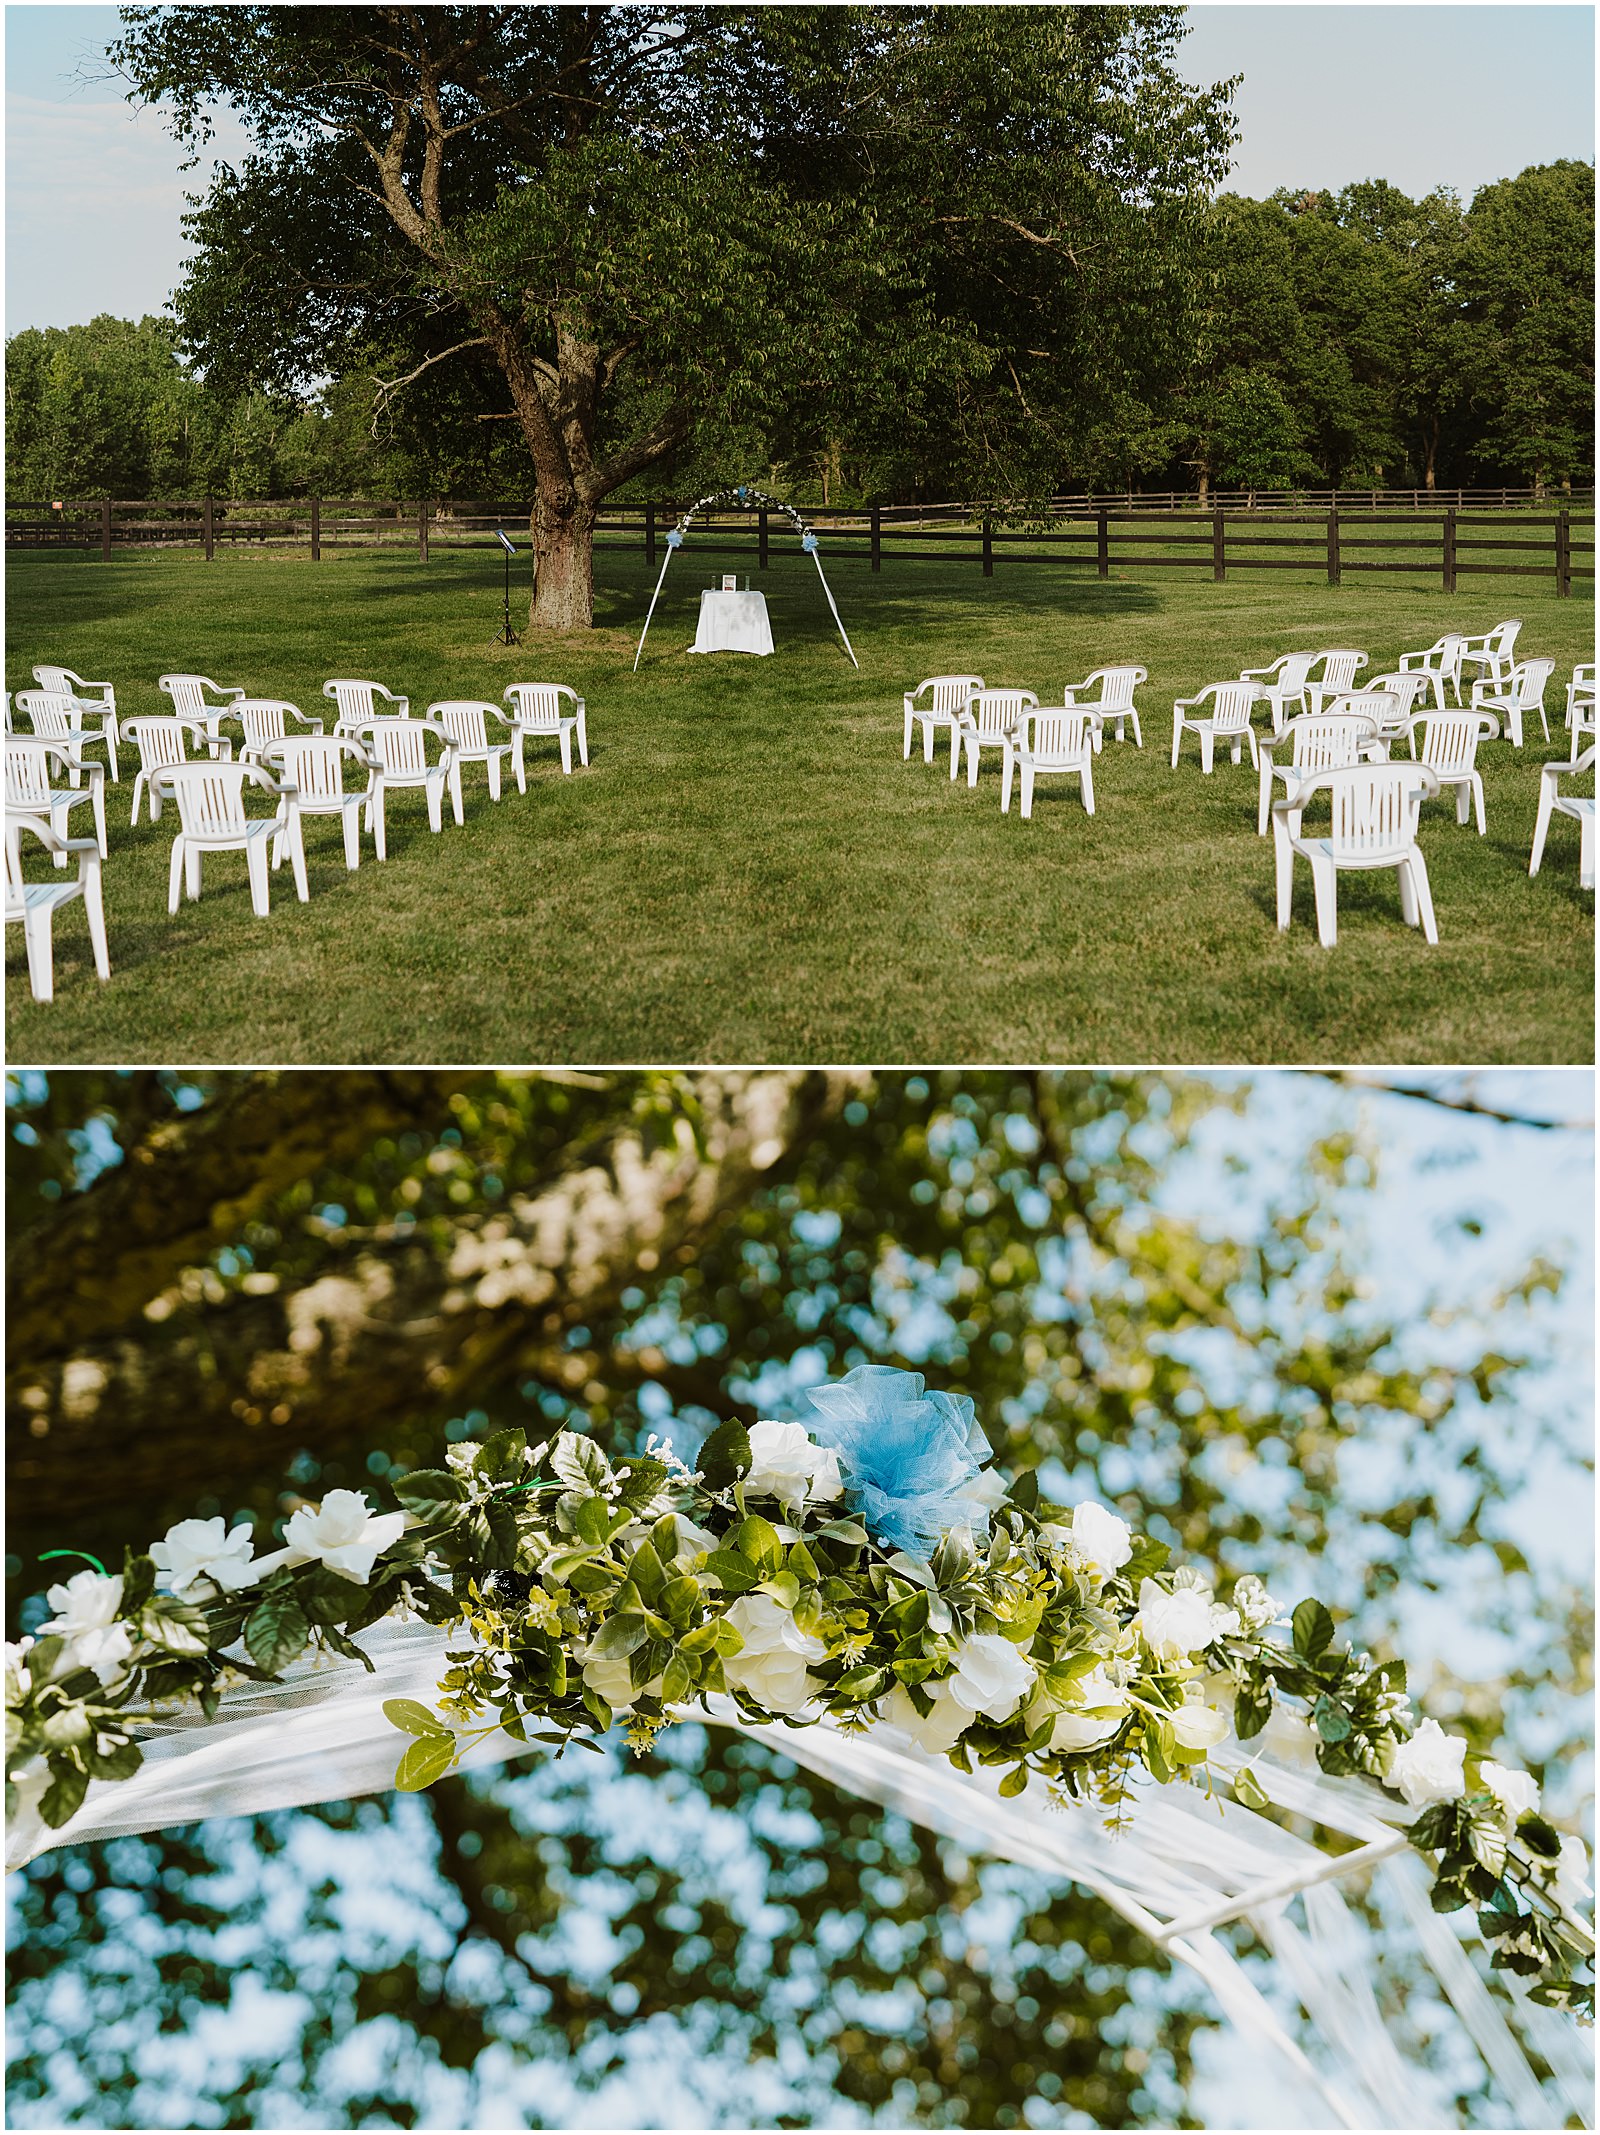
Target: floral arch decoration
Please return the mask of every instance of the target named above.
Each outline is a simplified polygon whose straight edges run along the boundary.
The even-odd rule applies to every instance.
[[[926,1389],[921,1375],[868,1365],[809,1393],[809,1421],[721,1425],[689,1466],[656,1437],[625,1459],[566,1429],[535,1451],[519,1428],[449,1447],[446,1467],[401,1475],[387,1513],[346,1489],[293,1513],[278,1548],[258,1557],[249,1525],[190,1518],[112,1573],[96,1562],[50,1588],[51,1619],[6,1655],[8,1866],[61,1843],[434,1781],[459,1766],[588,1743],[621,1722],[636,1753],[684,1716],[740,1728],[839,1784],[972,1844],[1082,1882],[1208,1981],[1229,2018],[1283,2054],[1346,2126],[1436,2124],[1387,2032],[1339,1885],[1382,1875],[1521,2125],[1584,2118],[1588,2066],[1567,2015],[1593,2016],[1586,1848],[1543,1817],[1537,1784],[1412,1711],[1403,1662],[1353,1650],[1317,1598],[1286,1611],[1248,1574],[1223,1595],[1104,1504],[1049,1505],[1030,1470],[1008,1484],[995,1470],[969,1398]],[[1279,1963],[1336,2066],[1310,2059],[1216,1931],[1246,1922]],[[1471,1911],[1518,2009],[1519,2033],[1441,1915]],[[1535,2075],[1523,2041],[1531,2029],[1549,2076]]]
[[[721,503],[774,509],[787,518],[801,538],[801,549],[812,556],[835,622],[853,665],[860,669],[821,565],[819,540],[813,528],[794,507],[746,484],[722,488],[702,496],[683,514],[665,537],[666,552],[635,655],[634,672],[638,667],[648,629],[673,555],[684,545],[685,534],[694,518],[700,513]]]

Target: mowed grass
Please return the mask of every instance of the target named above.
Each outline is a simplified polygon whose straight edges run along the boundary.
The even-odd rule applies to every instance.
[[[13,1063],[90,1062],[1587,1062],[1593,1058],[1593,898],[1578,888],[1577,825],[1558,817],[1540,877],[1526,875],[1541,762],[1569,753],[1559,716],[1572,663],[1593,656],[1593,603],[1523,579],[1479,580],[1455,596],[1393,578],[1326,583],[1294,573],[1132,572],[1101,582],[1078,567],[933,565],[834,563],[829,575],[862,667],[846,659],[809,560],[778,553],[765,577],[776,657],[687,657],[700,588],[729,563],[690,546],[671,569],[638,675],[629,672],[652,578],[639,555],[600,553],[597,630],[578,641],[500,647],[498,555],[357,553],[332,558],[11,556],[7,684],[16,691],[44,659],[115,680],[121,712],[165,711],[155,676],[190,669],[323,713],[326,677],[365,674],[412,698],[500,697],[514,679],[562,680],[587,696],[593,764],[564,780],[552,744],[534,749],[529,793],[491,804],[481,768],[467,772],[467,824],[429,835],[420,794],[390,799],[388,861],[347,874],[334,821],[309,826],[311,902],[300,907],[284,867],[266,921],[251,914],[242,855],[207,859],[201,901],[166,911],[172,814],[130,831],[131,749],[109,797],[112,854],[105,874],[112,980],[96,982],[79,905],[58,918],[55,1003],[30,1001],[19,927],[7,930],[8,1040]],[[1338,947],[1319,947],[1303,863],[1290,933],[1275,931],[1271,842],[1255,835],[1256,781],[1247,761],[1201,776],[1193,736],[1176,772],[1169,767],[1172,700],[1298,647],[1360,645],[1378,672],[1447,629],[1484,630],[1509,612],[1524,616],[1523,649],[1555,657],[1551,741],[1484,745],[1489,835],[1458,826],[1448,799],[1428,806],[1423,836],[1442,941],[1432,949],[1401,923],[1393,873],[1340,877]],[[1074,780],[1041,780],[1031,823],[1000,813],[998,752],[987,752],[977,791],[902,753],[901,691],[937,671],[969,671],[1058,700],[1063,683],[1117,660],[1143,663],[1144,751],[1108,740],[1096,771],[1098,815],[1085,817]]]

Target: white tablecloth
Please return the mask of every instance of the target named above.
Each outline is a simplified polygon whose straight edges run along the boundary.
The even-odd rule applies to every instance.
[[[735,651],[765,656],[774,652],[766,601],[760,592],[729,592],[708,589],[702,592],[696,640],[689,650],[696,653]]]

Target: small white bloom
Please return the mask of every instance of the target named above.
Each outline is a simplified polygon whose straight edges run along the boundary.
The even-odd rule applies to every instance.
[[[1006,1500],[1008,1486],[1004,1474],[992,1467],[986,1467],[961,1486],[961,1495],[966,1499],[993,1510]]]
[[[226,1530],[222,1516],[205,1519],[191,1518],[170,1527],[163,1541],[153,1544],[150,1553],[159,1571],[165,1574],[163,1586],[178,1597],[192,1594],[208,1580],[220,1593],[234,1592],[252,1584],[259,1575],[252,1562],[253,1530],[247,1522]]]
[[[1514,1829],[1521,1816],[1537,1813],[1540,1802],[1540,1788],[1530,1775],[1506,1767],[1492,1760],[1483,1760],[1479,1770],[1479,1784],[1494,1797],[1503,1822],[1508,1830]]]
[[[744,1479],[745,1491],[774,1496],[785,1507],[796,1509],[809,1502],[817,1503],[836,1499],[844,1486],[834,1450],[817,1446],[800,1424],[765,1420],[756,1422],[749,1432],[752,1464]]]
[[[1126,1693],[1101,1666],[1096,1666],[1072,1686],[1081,1700],[1077,1707],[1061,1712],[1056,1719],[1048,1747],[1057,1752],[1076,1752],[1097,1746],[1110,1738],[1122,1724],[1130,1705]]]
[[[1555,1863],[1551,1891],[1557,1902],[1575,1909],[1593,1895],[1590,1879],[1590,1861],[1588,1851],[1582,1839],[1572,1834],[1563,1834],[1559,1858]]]
[[[628,1658],[591,1658],[584,1661],[581,1675],[586,1685],[598,1694],[616,1714],[630,1710],[638,1697],[659,1690],[659,1680],[638,1690],[633,1687]]]
[[[50,1586],[46,1597],[57,1614],[40,1628],[43,1632],[69,1638],[114,1624],[121,1607],[124,1582],[120,1574],[106,1575],[85,1569],[64,1583]]]
[[[1212,1640],[1240,1635],[1242,1627],[1241,1618],[1235,1609],[1215,1603],[1211,1609]]]
[[[1200,1703],[1187,1703],[1171,1715],[1171,1724],[1177,1744],[1188,1750],[1209,1750],[1222,1741],[1229,1731],[1229,1723],[1224,1714]]]
[[[726,1614],[744,1642],[741,1652],[723,1658],[725,1680],[770,1711],[796,1713],[810,1701],[817,1687],[805,1664],[822,1659],[827,1651],[822,1641],[800,1630],[791,1613],[768,1595],[750,1594],[739,1597]]]
[[[102,1686],[110,1685],[122,1672],[133,1651],[133,1639],[126,1624],[114,1623],[86,1629],[68,1642],[56,1671],[58,1675],[68,1674],[75,1667],[92,1669]]]
[[[1158,1660],[1173,1661],[1185,1659],[1209,1645],[1213,1636],[1209,1590],[1182,1586],[1169,1594],[1150,1578],[1141,1581],[1138,1612],[1133,1621],[1149,1650]]]
[[[407,1523],[402,1513],[380,1515],[373,1513],[364,1492],[336,1489],[328,1492],[319,1508],[302,1507],[289,1520],[285,1529],[289,1563],[300,1563],[319,1560],[332,1570],[355,1583],[366,1585],[377,1556],[399,1539]]]
[[[1132,1553],[1132,1534],[1129,1525],[1117,1515],[1095,1501],[1085,1501],[1074,1507],[1071,1519],[1072,1536],[1081,1557],[1103,1580],[1109,1578],[1128,1561]]]
[[[1464,1763],[1467,1742],[1462,1738],[1447,1736],[1435,1720],[1425,1719],[1414,1735],[1395,1746],[1384,1778],[1412,1806],[1457,1799],[1465,1792]]]
[[[26,1637],[19,1642],[4,1641],[5,1692],[7,1706],[19,1704],[25,1699],[31,1687],[31,1676],[26,1657],[33,1640]]]
[[[1233,1607],[1249,1631],[1260,1631],[1282,1618],[1282,1606],[1268,1591],[1262,1581],[1253,1574],[1246,1574],[1236,1582],[1231,1599]]]
[[[1014,1642],[997,1634],[979,1634],[962,1641],[955,1650],[956,1670],[945,1680],[950,1696],[968,1712],[1002,1722],[1012,1717],[1023,1697],[1034,1688],[1036,1678],[1033,1666]]]
[[[900,1729],[925,1749],[940,1754],[948,1753],[971,1722],[973,1715],[956,1702],[942,1683],[931,1683],[924,1686],[933,1701],[932,1710],[925,1717],[918,1712],[905,1687],[897,1681],[889,1692],[882,1712],[885,1721]]]

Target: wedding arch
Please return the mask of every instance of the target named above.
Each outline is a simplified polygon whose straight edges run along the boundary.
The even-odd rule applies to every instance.
[[[802,551],[813,556],[827,601],[852,664],[860,668],[822,568],[819,541],[814,530],[795,508],[752,487],[741,485],[722,488],[699,498],[681,517],[665,538],[667,552],[652,597],[636,652],[634,667],[636,673],[650,624],[672,556],[683,546],[687,529],[698,514],[719,504],[732,504],[776,510],[790,522],[801,539]]]
[[[748,1733],[831,1782],[983,1851],[1081,1883],[1206,1982],[1227,2019],[1283,2062],[1332,2123],[1354,2128],[1447,2125],[1385,2026],[1360,1901],[1402,1921],[1519,2126],[1589,2123],[1592,2063],[1572,2016],[1593,2015],[1593,1934],[1577,1909],[1587,1893],[1587,1850],[1542,1817],[1537,1786],[1412,1711],[1401,1660],[1378,1661],[1339,1640],[1330,1609],[1308,1597],[1287,1614],[1256,1578],[1242,1577],[1224,1595],[1102,1504],[1046,1504],[1032,1473],[1005,1485],[966,1397],[927,1390],[919,1374],[866,1365],[811,1393],[808,1421],[722,1425],[687,1466],[667,1442],[612,1461],[591,1438],[565,1430],[536,1452],[516,1428],[449,1447],[446,1468],[402,1475],[388,1513],[341,1489],[289,1517],[280,1547],[258,1557],[249,1525],[190,1518],[113,1573],[95,1560],[49,1590],[54,1615],[7,1655],[8,1867],[59,1845],[404,1787],[625,1727],[636,1751],[687,1716]],[[1218,1932],[1235,1921],[1249,1926],[1307,2018],[1303,2038]],[[1473,1915],[1504,1996],[1487,1984],[1455,1930]]]

